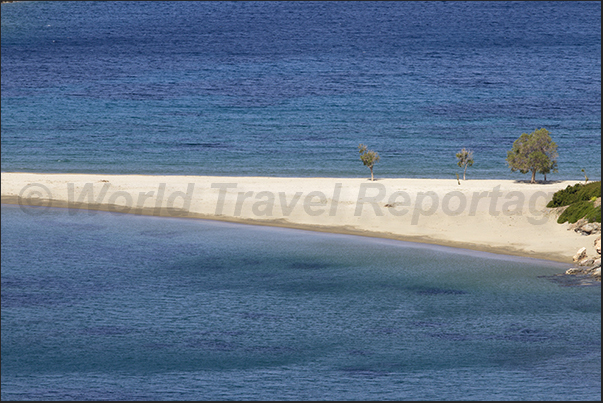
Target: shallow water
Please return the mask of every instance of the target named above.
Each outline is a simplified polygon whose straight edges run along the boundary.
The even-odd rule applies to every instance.
[[[442,400],[600,400],[601,358],[600,285],[564,287],[550,277],[563,272],[568,265],[545,261],[379,239],[205,221],[79,211],[73,216],[63,209],[51,209],[42,216],[25,215],[17,206],[2,205],[2,399],[239,400],[251,399]]]

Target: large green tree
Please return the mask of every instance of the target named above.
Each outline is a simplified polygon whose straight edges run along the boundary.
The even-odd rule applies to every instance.
[[[546,174],[550,172],[557,172],[557,144],[553,142],[549,132],[544,127],[529,134],[523,133],[513,144],[512,150],[508,151],[506,160],[512,171],[518,171],[524,174],[531,171],[531,183],[535,183],[535,177],[536,173],[543,173],[546,181]]]
[[[378,162],[380,158],[377,152],[372,151],[368,150],[366,145],[360,144],[358,147],[360,155],[360,158],[364,165],[370,169],[371,173],[371,181],[374,181],[373,170],[374,164]]]

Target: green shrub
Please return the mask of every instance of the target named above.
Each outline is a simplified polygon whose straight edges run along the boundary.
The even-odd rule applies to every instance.
[[[558,191],[554,194],[552,200],[547,205],[547,207],[559,207],[582,201],[587,201],[601,197],[601,181],[593,182],[586,185],[579,183],[573,186],[568,185],[565,189]]]
[[[601,206],[594,208],[584,217],[587,218],[589,222],[596,222],[601,223]]]
[[[570,223],[574,223],[582,218],[586,218],[590,222],[601,222],[601,206],[595,208],[592,202],[588,201],[579,201],[572,204],[562,213],[558,219],[557,223],[563,223],[567,221]]]

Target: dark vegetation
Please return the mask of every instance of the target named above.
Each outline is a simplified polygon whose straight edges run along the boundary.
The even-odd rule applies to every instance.
[[[569,205],[576,202],[583,201],[589,201],[594,197],[596,198],[601,197],[601,182],[597,181],[586,185],[579,183],[573,186],[567,186],[566,189],[560,190],[555,193],[551,201],[547,205],[547,207],[559,207]]]
[[[601,222],[601,206],[594,207],[594,201],[601,196],[601,182],[597,181],[589,184],[583,184],[579,183],[573,186],[569,186],[564,189],[559,191],[554,194],[552,199],[547,205],[547,207],[557,207],[568,206],[566,210],[562,213],[558,219],[558,223],[562,223],[567,222],[574,223],[583,217],[590,222]]]

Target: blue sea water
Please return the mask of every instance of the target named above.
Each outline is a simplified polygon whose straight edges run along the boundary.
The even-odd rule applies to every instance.
[[[71,216],[66,209],[51,209],[39,216],[26,215],[16,206],[2,205],[2,317],[1,330],[2,400],[397,400],[601,400],[601,286],[572,286],[554,281],[567,265],[543,261],[378,239],[206,221],[79,211]]]
[[[545,126],[559,146],[559,173],[548,176],[552,179],[582,179],[582,168],[592,180],[601,178],[601,2],[438,2],[19,2],[2,5],[1,86],[2,171],[352,177],[367,175],[358,157],[357,144],[364,143],[382,155],[375,174],[384,177],[423,177],[454,178],[459,171],[454,154],[464,147],[475,150],[475,165],[468,170],[469,178],[526,178],[509,170],[504,160],[516,137]]]
[[[473,148],[476,160],[467,177],[525,179],[505,166],[506,152],[519,135],[546,126],[559,146],[559,172],[550,179],[582,179],[583,168],[591,179],[601,179],[600,2],[18,2],[2,5],[1,171],[363,177],[368,173],[359,161],[356,147],[361,141],[381,154],[376,176],[454,178],[459,171],[454,154],[462,147]],[[1,400],[320,400],[601,400],[600,285],[562,282],[559,276],[568,265],[386,240],[202,221],[48,209],[43,215],[27,215],[16,206],[2,205]]]

